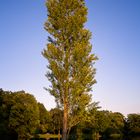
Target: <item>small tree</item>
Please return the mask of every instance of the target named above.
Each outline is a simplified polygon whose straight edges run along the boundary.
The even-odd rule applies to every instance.
[[[92,88],[92,85],[96,82],[94,78],[95,73],[95,69],[93,67],[94,62],[98,59],[94,54],[90,54],[91,52],[92,46],[90,43],[91,34],[88,30],[84,28],[84,24],[87,20],[87,9],[84,0],[47,0],[46,4],[48,11],[48,18],[45,24],[45,28],[51,36],[48,37],[48,41],[47,48],[43,52],[44,57],[48,59],[48,71],[46,75],[51,84],[50,88],[46,89],[50,92],[50,94],[54,96],[58,106],[62,108],[63,112],[63,132],[62,139],[65,140],[67,139],[70,129],[75,125],[80,122],[82,117],[83,119],[86,106],[90,103],[91,99],[91,95],[89,94]]]

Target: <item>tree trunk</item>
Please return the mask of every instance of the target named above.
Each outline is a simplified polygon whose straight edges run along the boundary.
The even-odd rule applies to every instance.
[[[71,131],[71,128],[68,128],[67,131],[67,140],[68,140],[70,131]]]
[[[58,140],[60,140],[60,134],[61,136],[60,132],[60,128],[59,127],[58,134]]]
[[[62,140],[67,140],[67,127],[68,113],[68,109],[67,102],[64,102],[64,106],[63,119],[63,127]]]

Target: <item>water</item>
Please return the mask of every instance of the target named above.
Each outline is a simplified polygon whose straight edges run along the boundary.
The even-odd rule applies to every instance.
[[[124,139],[115,138],[107,139],[103,139],[106,140],[140,140],[140,136],[136,137],[131,137]],[[46,139],[42,138],[38,138],[33,140],[60,140],[62,139],[54,138]],[[70,138],[70,140],[93,140],[91,139],[87,137],[88,138],[77,138],[79,139],[75,138]]]

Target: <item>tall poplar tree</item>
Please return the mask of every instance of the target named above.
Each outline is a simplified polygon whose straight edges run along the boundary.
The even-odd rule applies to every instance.
[[[92,86],[96,81],[94,77],[96,71],[93,65],[97,58],[94,54],[91,54],[92,46],[90,43],[91,32],[84,27],[84,25],[87,20],[87,8],[84,0],[47,0],[46,4],[48,17],[45,24],[45,28],[50,35],[48,39],[47,47],[43,50],[43,55],[48,61],[48,68],[46,76],[51,83],[50,87],[46,89],[55,97],[57,105],[62,108],[63,112],[63,130],[62,139],[65,140],[68,138],[68,134],[71,128],[75,125],[80,122],[80,121],[84,115],[84,111],[89,104],[91,100],[91,94]]]

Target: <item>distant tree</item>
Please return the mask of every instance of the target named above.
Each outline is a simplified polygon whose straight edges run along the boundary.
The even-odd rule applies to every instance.
[[[28,94],[23,91],[18,91],[20,92],[13,93],[14,101],[14,102],[11,108],[9,118],[9,125],[10,129],[14,130],[18,135],[18,140],[28,140],[30,139],[32,135],[35,131],[39,123],[39,111],[36,99],[32,95]]]
[[[92,116],[94,117],[91,116],[91,121],[90,125],[92,126],[90,126],[92,129],[92,134],[94,138],[95,136],[97,140],[98,140],[100,135],[102,135],[102,133],[106,131],[109,126],[110,122],[109,115],[109,111],[98,111],[94,113],[96,114]]]
[[[95,117],[98,111],[99,108],[100,110],[99,102],[94,102],[92,103],[88,106],[84,115],[85,115],[81,120],[81,122],[77,125],[76,126],[75,128],[74,126],[74,131],[73,129],[71,134],[72,136],[75,132],[77,137],[74,139],[78,139],[78,138],[80,139],[84,137],[85,136],[89,138],[87,139],[93,139],[92,133],[98,132],[96,130],[95,132],[95,127],[94,127],[96,119]]]
[[[113,112],[115,113],[110,113],[111,122],[110,126],[112,129],[112,130],[116,131],[113,133],[117,133],[121,134],[123,130],[124,126],[125,122],[124,124],[125,120],[124,116],[120,113],[118,112]]]
[[[49,130],[49,126],[51,119],[49,113],[46,109],[42,103],[38,103],[39,111],[39,117],[40,123],[38,129],[39,133],[44,133],[48,131]]]
[[[137,135],[140,136],[140,114],[129,114],[126,121],[127,129],[128,133],[126,134],[133,136],[133,135]]]
[[[62,114],[63,115],[61,110],[58,108],[53,108],[55,109],[51,109],[49,113],[50,113],[51,120],[50,125],[50,127],[54,134],[56,132],[59,133],[60,133],[60,130],[62,130],[62,116],[63,118]]]
[[[6,133],[8,126],[8,118],[7,120],[8,116],[7,118],[8,114],[7,110],[5,110],[6,106],[5,104],[4,106],[4,100],[3,102],[4,98],[4,92],[1,88],[0,90],[0,136],[1,138],[3,134],[4,135]]]
[[[85,109],[92,99],[90,94],[93,84],[96,83],[94,76],[95,76],[95,68],[93,68],[93,64],[97,58],[94,54],[91,54],[92,46],[90,43],[91,34],[88,30],[84,28],[84,25],[87,20],[87,8],[85,5],[85,0],[47,0],[46,7],[47,5],[48,13],[47,12],[48,18],[45,24],[45,28],[51,36],[48,37],[48,41],[47,48],[43,52],[44,57],[48,59],[48,71],[46,75],[51,84],[50,89],[46,89],[54,96],[58,106],[62,108],[63,112],[63,129],[62,140],[66,140],[69,132],[72,127],[79,123],[84,116]]]
[[[108,139],[111,135],[118,136],[120,136],[119,137],[123,135],[124,123],[125,119],[123,115],[121,113],[117,112],[114,113],[106,110],[97,110],[101,108],[98,106],[98,102],[94,102],[91,106],[90,105],[87,111],[87,114],[84,115],[87,115],[86,120],[80,123],[80,127],[78,128],[82,128],[84,133],[84,134],[88,133],[90,134],[92,138],[96,138],[96,140],[98,140],[101,135],[102,139],[104,138]]]
[[[12,92],[8,91],[3,91],[1,88],[0,90],[0,139],[7,140],[16,140],[17,138],[17,134],[13,129],[12,131],[9,127],[9,117],[11,108],[14,102],[13,95],[12,97]]]
[[[109,112],[109,116],[108,116],[110,121],[109,125],[105,132],[104,133],[105,136],[108,137],[113,137],[111,138],[115,137],[119,137],[117,138],[123,137],[124,128],[125,124],[125,118],[121,113],[117,112]]]

